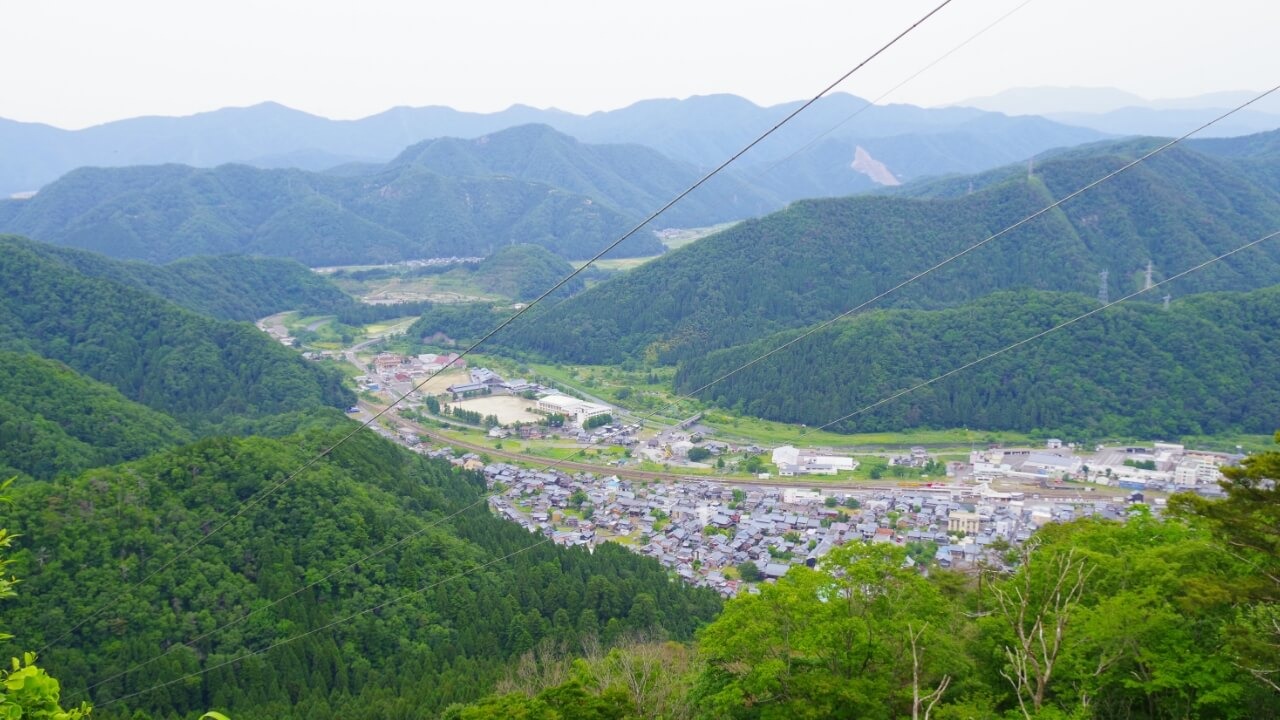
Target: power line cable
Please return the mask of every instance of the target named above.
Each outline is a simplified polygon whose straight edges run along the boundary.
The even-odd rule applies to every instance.
[[[789,341],[762,354],[701,386],[678,397],[667,404],[641,418],[640,422],[647,422],[657,415],[676,406],[680,401],[691,398],[714,385],[798,343],[878,301],[901,288],[922,278],[961,257],[1054,209],[1069,200],[1107,181],[1237,112],[1280,89],[1278,85],[1203,124],[1195,129],[1154,149],[1121,167],[996,233],[995,233],[866,301],[861,304],[814,327]],[[308,585],[300,588],[268,604],[189,641],[185,641],[182,645],[190,645],[267,610],[300,593],[312,588],[336,575],[358,566],[368,560],[425,533],[428,530],[468,510],[484,503],[496,496],[484,495],[479,499],[447,516],[367,555],[359,560]],[[358,432],[389,411],[409,394],[423,386],[443,370],[433,374],[391,404],[381,410],[357,429],[299,470],[300,471],[316,461]],[[95,687],[133,672],[158,660],[168,654],[168,649],[165,653],[96,683],[86,690],[91,690]],[[554,461],[543,468],[540,472],[545,472],[559,467],[560,463],[569,462],[585,453],[584,447],[568,457]],[[817,428],[803,432],[799,437],[803,438],[811,432],[823,429],[854,415],[874,408],[867,408]],[[570,279],[570,276],[542,295],[535,303],[553,292]],[[464,355],[502,328],[500,327],[468,348]],[[914,388],[880,402],[883,403],[919,388]],[[1008,13],[1006,17],[1033,0],[1028,0]],[[508,323],[520,314],[520,312],[508,319]],[[1109,307],[1116,303],[1108,303],[1101,308]],[[597,259],[610,249],[606,250],[596,256]],[[940,377],[925,384],[938,381]],[[585,266],[574,272],[581,272]],[[286,478],[280,485],[292,478]],[[1175,278],[1169,278],[1161,283],[1166,282]],[[828,92],[833,85],[823,92]]]
[[[465,358],[478,347],[511,324],[636,233],[778,130],[952,2],[953,0],[943,1],[778,122],[604,248],[585,263],[560,280],[530,303],[506,319],[459,354],[458,359]],[[233,515],[138,581],[132,584],[41,648],[40,653],[57,644],[137,588],[207,541],[248,511],[357,434],[371,425],[413,393],[417,391],[445,370],[447,366],[430,375],[326,449],[317,454],[292,473],[262,492],[244,501]]]
[[[1171,140],[1113,171],[1014,223],[897,284],[856,306],[807,330],[793,339],[765,352],[693,390],[678,396],[667,404],[641,418],[641,422],[645,422],[723,381],[794,345],[877,302],[892,293],[925,277],[989,243],[1055,209],[1064,203],[1106,182],[1275,92],[1280,89],[1278,85],[1229,110],[1177,138]],[[556,462],[568,462],[584,453],[584,449]],[[554,463],[546,467],[544,471],[557,467]]]
[[[535,543],[451,576],[318,627],[275,642],[265,647],[162,683],[101,703],[98,707],[104,707],[195,678],[212,671],[352,621],[361,616],[396,604],[446,583],[498,563],[551,541],[545,536]],[[1280,229],[1217,256],[1154,284],[1087,312],[1023,339],[929,380],[911,387],[812,430],[818,431],[843,420],[866,411],[945,378],[1073,324],[1144,293],[1171,282],[1280,235]]]
[[[837,123],[810,140],[804,145],[769,166],[754,176],[756,180],[764,177],[780,166],[788,162],[833,132],[851,121],[869,109],[875,106],[901,88],[942,62],[974,41],[1035,0],[1025,0],[1002,15],[909,76],[886,91],[869,101]]]

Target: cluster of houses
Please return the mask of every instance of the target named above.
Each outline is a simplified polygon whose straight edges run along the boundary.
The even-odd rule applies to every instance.
[[[1180,444],[1156,442],[1151,446],[1096,447],[1092,453],[1083,456],[1076,454],[1076,448],[1064,445],[1060,440],[1050,439],[1044,448],[990,449],[971,452],[969,466],[955,469],[960,474],[970,474],[979,481],[1003,478],[1035,481],[1082,480],[1102,485],[1137,490],[1177,491],[1193,488],[1213,488],[1223,477],[1219,468],[1238,462],[1242,456],[1216,452],[1189,450]]]
[[[1009,546],[1025,541],[1039,526],[1088,514],[1123,519],[1128,503],[1141,500],[1026,499],[1017,494],[991,492],[987,486],[829,492],[789,487],[733,487],[700,480],[648,485],[605,475],[530,470],[507,464],[489,464],[481,468],[495,494],[489,499],[494,512],[565,545],[591,545],[608,540],[619,541],[657,559],[685,581],[731,596],[750,587],[738,577],[737,566],[753,562],[767,581],[781,577],[797,564],[813,565],[831,549],[847,542],[916,543],[914,555],[926,566],[932,561],[943,567],[974,567],[980,562],[999,567]]]
[[[409,382],[429,376],[449,368],[466,369],[466,360],[455,353],[437,354],[431,353],[414,356],[406,356],[393,353],[379,353],[369,364],[370,373],[384,384]]]

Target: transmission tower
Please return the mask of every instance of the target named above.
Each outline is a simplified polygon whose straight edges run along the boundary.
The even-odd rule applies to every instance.
[[[1163,301],[1163,309],[1167,311],[1168,310],[1171,298],[1171,295],[1166,294],[1162,299]]]
[[[1109,301],[1108,284],[1109,270],[1104,270],[1099,273],[1099,284],[1098,299],[1101,305],[1106,305]]]
[[[1153,287],[1153,262],[1149,259],[1145,272],[1144,291],[1149,290]]]

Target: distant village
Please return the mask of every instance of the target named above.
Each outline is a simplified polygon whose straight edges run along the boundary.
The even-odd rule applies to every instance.
[[[466,381],[450,385],[432,396],[459,402],[478,397],[516,396],[531,412],[564,420],[557,436],[585,445],[608,443],[626,446],[639,458],[680,464],[728,453],[770,454],[771,469],[739,484],[688,477],[663,483],[622,479],[602,465],[599,473],[568,473],[556,469],[532,470],[444,447],[427,448],[410,428],[376,430],[420,452],[485,475],[493,512],[563,545],[593,546],[611,540],[657,560],[685,581],[732,596],[780,578],[796,565],[815,565],[830,549],[849,542],[905,544],[911,566],[966,569],[1006,567],[1008,553],[1042,525],[1088,516],[1122,520],[1135,504],[1160,512],[1167,492],[1190,490],[1210,495],[1219,493],[1220,467],[1239,461],[1240,455],[1193,450],[1173,443],[1083,449],[1052,438],[1037,448],[986,447],[970,451],[968,461],[941,461],[921,446],[888,456],[889,465],[937,472],[933,482],[866,482],[866,489],[823,488],[861,466],[854,456],[819,448],[736,446],[712,439],[694,418],[641,439],[639,426],[614,422],[591,428],[592,420],[613,414],[609,406],[575,398],[524,379],[506,379],[488,368],[470,368]],[[467,369],[465,360],[452,353],[403,356],[383,352],[369,364],[370,375],[357,379],[364,390],[409,393],[421,379],[446,369]],[[546,429],[535,423],[498,424],[488,430],[490,438],[541,438]],[[774,474],[792,484],[800,476],[828,476],[809,487],[769,483]],[[992,488],[1000,485],[1027,489],[1005,493]]]
[[[995,491],[990,487],[995,478],[1047,479],[1050,473],[1073,472],[1120,486],[1192,490],[1211,495],[1220,493],[1217,468],[1234,456],[1190,451],[1164,442],[1149,448],[1100,449],[1093,455],[1096,466],[1087,468],[1064,447],[977,451],[966,475],[912,487],[870,487],[858,490],[725,483],[688,479],[667,483],[646,483],[623,479],[605,472],[572,474],[552,469],[537,471],[502,463],[486,463],[474,453],[456,457],[449,447],[424,451],[485,475],[494,512],[560,544],[593,546],[602,541],[616,541],[657,560],[687,582],[712,588],[726,596],[751,591],[754,582],[777,580],[798,564],[813,566],[831,549],[847,542],[892,543],[908,546],[908,564],[963,569],[1006,567],[1008,553],[1046,524],[1090,516],[1122,521],[1136,504],[1160,513],[1166,500],[1139,490],[1091,499],[1089,487],[1035,493]],[[927,453],[917,450],[894,459],[899,462],[928,462]],[[782,458],[809,456],[790,447],[780,449]],[[745,579],[740,568],[750,562],[759,576]],[[953,462],[949,470],[963,472],[967,465]],[[807,464],[828,475],[824,462]]]

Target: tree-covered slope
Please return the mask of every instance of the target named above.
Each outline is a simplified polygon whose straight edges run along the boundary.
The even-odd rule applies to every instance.
[[[573,266],[537,245],[524,244],[504,247],[481,262],[475,271],[476,283],[489,292],[523,301],[531,300],[539,296],[573,271]],[[583,286],[582,278],[574,278],[561,289],[560,296],[580,291]]]
[[[487,692],[507,661],[546,639],[575,646],[588,635],[607,640],[656,625],[682,640],[714,617],[721,603],[713,593],[672,582],[661,565],[616,546],[564,549],[537,539],[518,526],[490,515],[483,503],[450,519],[484,491],[478,476],[397,448],[370,433],[361,433],[180,559],[177,554],[248,498],[279,481],[349,430],[346,423],[286,439],[212,439],[116,468],[96,470],[66,484],[31,483],[17,486],[11,530],[21,534],[14,570],[23,577],[24,593],[6,605],[6,617],[30,647],[52,643],[41,663],[64,681],[64,700],[75,701],[90,685],[95,718],[133,718],[136,709],[156,718],[178,718],[215,707],[234,717],[429,718],[450,702],[475,698]],[[415,537],[349,569],[345,567],[411,533]],[[93,618],[59,642],[53,642],[87,616]],[[168,650],[159,661],[112,679]],[[291,596],[296,589],[319,579],[317,587]]]
[[[63,364],[32,355],[0,351],[0,475],[7,478],[16,471],[41,479],[135,459],[191,439],[190,435],[167,416],[128,400],[112,387],[81,376]]]
[[[423,257],[484,255],[510,241],[540,244],[564,257],[587,257],[632,223],[632,219],[607,205],[552,186],[508,178],[488,177],[449,178],[415,165],[395,167],[370,176],[342,177],[292,170],[265,170],[244,166],[221,166],[210,170],[168,165],[111,169],[83,168],[69,173],[28,200],[0,200],[0,229],[117,258],[164,262],[197,255],[249,254],[290,258],[312,266],[384,262]],[[623,250],[636,254],[656,254],[662,247],[651,234],[643,234]]]
[[[119,261],[94,253],[37,242],[14,236],[0,236],[0,253],[15,248],[25,248],[46,258],[60,262],[82,274],[146,290],[195,312],[225,320],[253,320],[286,310],[305,309],[311,312],[335,312],[356,303],[327,279],[292,260],[246,256],[225,256],[184,258],[162,266],[139,261]]]
[[[1026,170],[967,195],[929,198],[874,196],[799,202],[780,213],[744,223],[684,247],[581,294],[515,330],[507,342],[553,357],[582,362],[610,362],[645,354],[668,360],[694,356],[706,350],[744,343],[770,332],[823,320],[851,308],[1113,170],[1150,146],[1147,142],[1101,146],[1044,162],[1029,179]],[[1280,191],[1228,161],[1177,148],[1152,159],[889,297],[888,304],[904,307],[939,307],[967,301],[1000,289],[1027,288],[1097,293],[1099,271],[1109,270],[1112,294],[1137,288],[1149,259],[1158,280],[1280,227]],[[1180,284],[1179,292],[1258,288],[1280,281],[1280,246],[1270,245],[1224,261]]]
[[[416,164],[441,174],[456,177],[506,176],[554,186],[603,202],[638,219],[651,213],[701,177],[696,166],[672,160],[645,146],[630,144],[584,144],[545,125],[529,125],[512,128],[473,139],[439,138],[408,147],[390,165]],[[663,216],[658,225],[664,227],[698,227],[759,215],[782,207],[781,197],[753,186],[731,171],[709,182]]]
[[[1166,311],[1159,303],[1127,302],[834,426],[838,430],[861,432],[919,427],[968,427],[1027,431],[1041,430],[1070,437],[1109,435],[1152,437],[1231,432],[1267,433],[1280,413],[1280,340],[1273,331],[1280,326],[1280,286],[1244,293],[1206,293],[1174,301]],[[810,425],[826,424],[1096,307],[1097,301],[1078,295],[1023,291],[997,294],[955,308],[933,311],[907,310],[880,311],[838,323],[712,387],[703,396],[718,404],[767,418]],[[694,390],[790,338],[796,330],[685,362],[676,375],[677,390]]]
[[[197,315],[144,291],[84,275],[14,243],[0,254],[0,283],[6,290],[0,298],[0,349],[32,352],[64,363],[80,373],[115,387],[129,399],[183,420],[189,426],[202,426],[236,416],[273,414],[330,405],[343,407],[354,400],[336,372],[305,361],[248,324],[221,321]]]

